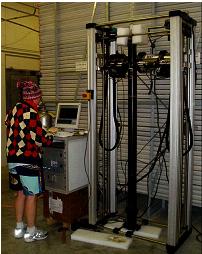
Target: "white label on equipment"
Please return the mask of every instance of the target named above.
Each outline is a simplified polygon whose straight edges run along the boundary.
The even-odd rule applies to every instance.
[[[54,199],[51,197],[49,197],[49,209],[50,213],[56,212],[58,213],[62,213],[63,211],[63,204],[62,200],[57,198],[58,199]]]

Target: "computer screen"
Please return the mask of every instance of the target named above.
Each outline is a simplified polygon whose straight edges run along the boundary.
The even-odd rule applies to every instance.
[[[55,123],[55,127],[57,127],[67,129],[77,129],[79,124],[80,115],[81,107],[81,103],[58,103],[57,108],[56,118]]]

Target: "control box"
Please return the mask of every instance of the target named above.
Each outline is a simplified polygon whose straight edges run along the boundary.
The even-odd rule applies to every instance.
[[[67,194],[85,187],[88,185],[88,163],[87,140],[87,135],[83,136],[59,137],[54,137],[54,141],[51,147],[43,147],[43,169],[45,181],[45,189],[49,191],[53,191],[58,193]]]

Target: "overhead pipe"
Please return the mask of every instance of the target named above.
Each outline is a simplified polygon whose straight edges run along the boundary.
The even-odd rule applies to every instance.
[[[3,46],[2,51],[3,52],[8,56],[8,55],[10,56],[14,56],[27,58],[36,59],[40,59],[40,54],[38,53],[31,53],[21,50],[17,49],[19,50],[14,49],[16,50],[13,49],[5,48]]]
[[[6,22],[13,20],[24,18],[31,17],[35,15],[33,14],[28,14],[26,15],[14,17],[7,19],[3,20],[6,21],[8,21]]]
[[[31,8],[38,9],[40,8],[38,6],[34,6],[21,2],[19,2],[17,3]],[[36,2],[35,4],[37,5]]]
[[[138,22],[151,20],[158,19],[162,19],[169,18],[169,16],[167,15],[161,15],[163,16],[158,16],[148,17],[137,19],[130,19],[122,20],[118,20],[107,22],[102,23],[95,25],[98,27],[104,26],[108,26],[120,24],[129,23],[133,23]]]
[[[1,7],[12,10],[25,14],[32,15],[34,14],[28,12],[17,9],[16,8],[4,5],[1,5]],[[38,15],[34,15],[36,17],[40,17]],[[35,11],[34,12],[35,14]]]
[[[0,19],[3,21],[4,21],[20,26],[26,28],[35,32],[39,33],[39,31],[27,26],[23,25],[19,23],[13,22],[13,21],[2,18]]]

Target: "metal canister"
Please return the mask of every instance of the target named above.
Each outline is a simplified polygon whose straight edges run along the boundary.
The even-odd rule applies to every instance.
[[[46,129],[49,129],[52,125],[52,117],[48,112],[44,106],[40,112],[39,110],[40,119],[42,123],[42,127]]]

